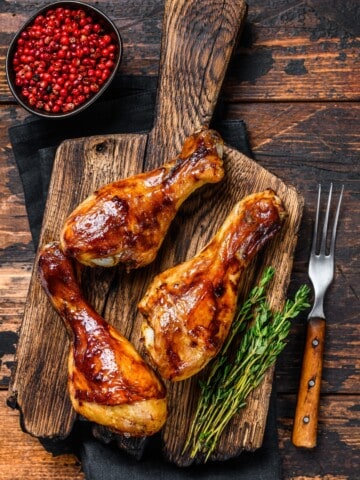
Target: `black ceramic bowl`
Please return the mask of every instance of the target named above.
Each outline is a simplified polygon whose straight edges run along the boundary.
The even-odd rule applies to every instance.
[[[13,95],[19,104],[24,108],[30,112],[41,117],[58,119],[75,115],[83,111],[98,99],[110,85],[118,69],[122,55],[122,42],[121,37],[114,23],[102,12],[96,8],[82,2],[74,1],[61,1],[51,3],[37,11],[22,27],[17,33],[10,44],[7,54],[6,61],[6,73],[8,84]],[[29,26],[33,25],[36,18],[40,15],[45,15],[50,10],[54,10],[60,7],[71,10],[81,10],[85,11],[87,15],[93,18],[95,23],[99,23],[106,34],[110,35],[112,44],[116,45],[115,58],[112,60],[114,64],[110,74],[101,86],[97,92],[91,92],[90,97],[80,104],[69,111],[61,112],[46,111],[30,105],[27,99],[22,93],[22,87],[16,85],[16,75],[13,64],[14,56],[18,48],[18,41],[22,34]]]

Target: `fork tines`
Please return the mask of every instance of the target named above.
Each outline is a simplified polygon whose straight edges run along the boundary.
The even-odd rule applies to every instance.
[[[316,214],[315,221],[311,254],[314,255],[322,254],[328,256],[333,256],[334,254],[339,216],[343,195],[344,185],[342,185],[334,217],[331,235],[330,247],[327,249],[328,226],[330,213],[331,209],[333,189],[333,182],[330,186],[324,220],[322,232],[320,237],[318,234],[319,220],[321,208],[320,209],[322,185],[318,184],[318,194]],[[319,244],[319,238],[321,238],[321,243]]]

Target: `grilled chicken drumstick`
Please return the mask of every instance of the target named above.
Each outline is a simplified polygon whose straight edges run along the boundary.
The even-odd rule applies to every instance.
[[[109,267],[121,263],[125,264],[128,270],[145,266],[154,260],[168,229],[178,210],[186,198],[198,188],[207,183],[215,183],[220,181],[224,174],[222,158],[223,148],[223,141],[215,131],[204,128],[186,139],[181,152],[175,159],[154,170],[108,184],[97,190],[74,210],[66,221],[61,233],[61,245],[65,254],[73,257],[84,265]]]
[[[111,428],[117,432],[135,436],[151,435],[160,429],[166,420],[167,412],[166,392],[162,383],[143,360],[129,341],[92,309],[83,298],[73,270],[72,262],[63,254],[58,243],[54,242],[46,245],[41,251],[38,264],[41,283],[53,305],[64,321],[67,328],[72,337],[68,364],[69,372],[68,382],[70,397],[75,411],[92,421]]]
[[[252,258],[279,229],[286,214],[280,200],[271,189],[249,196],[237,203],[214,238],[197,256],[156,276],[139,304],[139,309],[145,319],[142,330],[145,346],[154,364],[163,378],[177,381],[185,379],[199,372],[218,352],[227,335],[236,310],[239,282],[241,274]]]

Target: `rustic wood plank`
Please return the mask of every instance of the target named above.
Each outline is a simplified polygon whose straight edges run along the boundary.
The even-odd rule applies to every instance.
[[[358,86],[360,75],[359,48],[359,12],[353,0],[343,0],[340,7],[336,0],[309,0],[305,2],[290,0],[277,0],[270,4],[265,0],[248,0],[249,8],[248,18],[238,50],[234,56],[224,88],[229,101],[262,101],[271,99],[277,101],[322,100],[359,100]],[[123,0],[116,2],[101,0],[94,3],[113,19],[121,32],[124,43],[124,58],[119,72],[157,75],[159,64],[162,20],[164,5],[164,0]],[[23,0],[18,2],[8,2],[0,6],[0,65],[3,67],[7,47],[14,33],[34,11],[33,4]],[[0,100],[8,102],[11,98],[5,79],[4,69],[0,67]],[[37,7],[45,6],[46,0],[37,2]]]
[[[258,161],[279,170],[289,164],[295,169],[301,170],[311,167],[311,174],[318,173],[338,175],[346,173],[350,176],[358,171],[357,157],[360,147],[360,131],[358,119],[360,112],[360,103],[323,103],[319,102],[299,103],[279,103],[265,102],[253,104],[247,103],[226,104],[226,116],[231,119],[243,118],[246,123],[252,149]],[[308,176],[302,176],[304,182],[310,179],[310,172]],[[297,183],[300,179],[293,175],[292,181]],[[349,169],[349,165],[353,165],[353,169]]]
[[[12,126],[23,120],[27,115],[22,108],[5,106],[0,106],[0,175],[1,179],[0,186],[1,207],[0,210],[0,257],[1,263],[24,262],[30,265],[34,257],[34,253],[29,230],[29,225],[24,202],[23,189],[19,177],[18,169],[15,164],[10,142],[8,135],[8,129]]]
[[[351,0],[344,1],[340,10],[338,2],[331,0],[296,2],[290,0],[274,2],[270,6],[264,2],[250,2],[248,22],[237,53],[230,68],[225,91],[231,101],[248,101],[281,100],[296,101],[305,99],[318,100],[354,100],[360,98],[355,86],[360,77],[358,48],[359,44],[359,31],[357,25],[359,18],[359,12],[353,5]]]
[[[1,300],[0,305],[0,388],[8,388],[10,380],[11,373],[14,367],[14,358],[18,337],[18,333],[23,315],[24,305],[30,279],[30,266],[18,264],[20,265],[0,265],[0,296]]]
[[[19,412],[11,409],[6,405],[6,391],[0,391],[0,422],[2,426],[0,430],[0,480],[21,480],[25,479],[60,480],[83,480],[84,478],[78,459],[73,455],[69,453],[54,456],[51,452],[46,451],[44,447],[38,440],[23,432],[19,427]]]
[[[318,435],[318,446],[314,449],[300,449],[293,446],[291,442],[291,436],[296,400],[295,395],[280,395],[277,403],[278,411],[278,429],[282,459],[283,479],[300,480],[311,478],[330,480],[357,480],[360,469],[360,435],[359,396],[344,396],[340,395],[323,397],[320,409]]]
[[[146,158],[146,164],[150,169],[159,165],[159,158],[173,158],[181,150],[184,139],[203,125],[208,125],[211,121],[225,75],[246,15],[246,3],[242,0],[234,0],[230,2],[206,2],[178,1],[176,7],[174,3],[166,3],[164,16],[159,78],[154,126],[149,136]]]

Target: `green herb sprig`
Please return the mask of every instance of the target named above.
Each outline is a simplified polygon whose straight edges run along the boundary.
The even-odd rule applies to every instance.
[[[246,405],[246,399],[251,391],[255,389],[262,381],[266,372],[274,363],[286,344],[285,340],[288,335],[291,324],[290,320],[296,317],[301,311],[310,306],[308,302],[309,288],[305,285],[301,286],[295,295],[294,300],[287,300],[282,311],[273,313],[266,299],[267,288],[274,275],[273,267],[268,267],[264,272],[258,285],[252,289],[247,299],[239,309],[226,340],[218,356],[210,363],[209,372],[206,379],[199,382],[200,388],[200,394],[195,414],[190,427],[183,451],[189,450],[191,459],[199,454],[203,454],[205,463],[214,451],[226,426],[234,415]],[[236,338],[243,331],[243,337],[233,353],[233,345]]]

